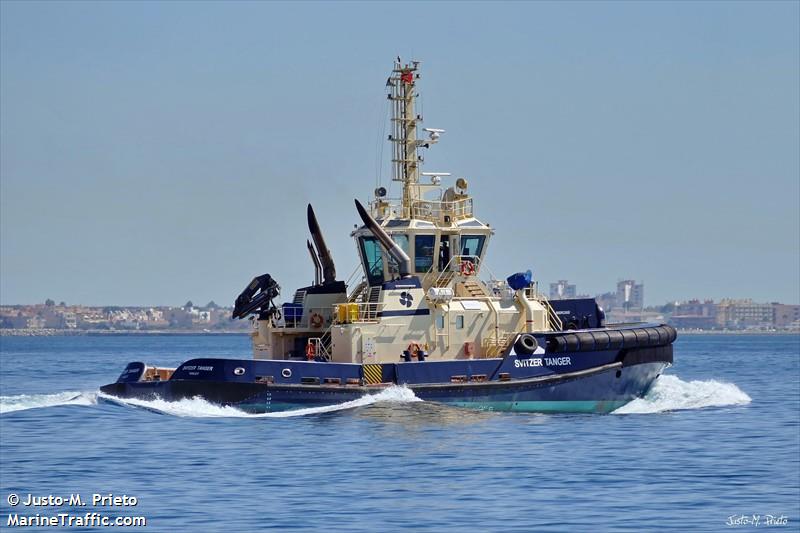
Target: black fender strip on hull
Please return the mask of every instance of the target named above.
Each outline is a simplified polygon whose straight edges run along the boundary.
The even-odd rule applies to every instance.
[[[561,333],[553,335],[546,335],[546,349],[547,353],[585,352],[589,351],[615,349],[627,349],[657,347],[666,347],[672,344],[677,337],[677,331],[669,325],[662,325],[637,328],[613,329],[608,328]],[[672,362],[671,355],[669,362]]]

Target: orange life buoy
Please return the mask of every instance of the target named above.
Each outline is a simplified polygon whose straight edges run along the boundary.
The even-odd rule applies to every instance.
[[[408,345],[407,350],[412,356],[416,356],[419,351],[421,350],[420,345],[416,343],[412,343]]]
[[[308,360],[313,360],[315,356],[315,349],[313,343],[309,342],[308,343],[306,347],[306,356]]]
[[[320,328],[323,324],[324,320],[322,316],[321,315],[317,313],[313,313],[310,318],[310,325],[314,328]]]
[[[466,260],[461,262],[460,269],[462,275],[469,276],[475,274],[475,265],[470,261]]]

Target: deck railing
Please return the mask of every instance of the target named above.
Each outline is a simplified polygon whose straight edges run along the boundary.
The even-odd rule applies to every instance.
[[[433,201],[419,200],[414,202],[411,207],[411,217],[416,219],[427,220],[437,222],[445,222],[445,217],[448,216],[453,220],[458,220],[471,217],[473,216],[473,199],[470,197],[452,201]]]

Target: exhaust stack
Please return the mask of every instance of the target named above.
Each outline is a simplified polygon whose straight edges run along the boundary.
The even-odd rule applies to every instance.
[[[320,285],[321,269],[321,265],[318,257],[310,241],[307,240],[307,245],[309,253],[314,264],[315,275],[314,278],[314,285]]]
[[[361,203],[356,199],[355,201],[356,207],[361,218],[364,223],[378,240],[386,251],[398,264],[398,268],[400,277],[405,278],[410,277],[410,258],[402,249],[398,244],[393,241],[390,237],[377,223],[365,209]]]
[[[317,251],[322,270],[322,281],[325,285],[336,281],[336,275],[335,266],[329,250],[326,245],[313,209],[310,203],[308,205],[307,212],[308,226]]]

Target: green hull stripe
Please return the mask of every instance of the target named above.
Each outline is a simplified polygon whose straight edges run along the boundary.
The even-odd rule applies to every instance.
[[[474,401],[430,402],[478,410],[547,413],[609,413],[628,403],[628,400],[603,401],[584,400],[584,401]],[[336,404],[324,402],[307,404],[283,403],[274,402],[270,404],[263,403],[241,404],[236,407],[246,412],[253,413],[275,412],[318,407]]]

